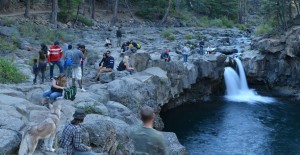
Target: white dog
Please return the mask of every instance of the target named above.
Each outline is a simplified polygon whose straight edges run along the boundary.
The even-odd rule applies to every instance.
[[[35,150],[38,143],[39,139],[44,139],[45,150],[53,152],[56,150],[53,147],[53,143],[59,123],[60,119],[60,114],[61,106],[59,105],[53,105],[49,104],[51,114],[42,122],[36,125],[28,127],[24,132],[22,136],[22,139],[18,155],[32,155]]]

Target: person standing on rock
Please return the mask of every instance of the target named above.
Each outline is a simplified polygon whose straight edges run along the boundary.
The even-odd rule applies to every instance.
[[[72,45],[68,45],[67,49],[69,50],[66,50],[64,55],[63,58],[64,62],[64,66],[65,74],[67,78],[71,78],[72,76],[72,57],[73,53],[72,49]]]
[[[93,155],[96,153],[92,152],[92,147],[86,145],[82,143],[81,134],[81,128],[80,124],[84,121],[84,119],[86,116],[85,111],[82,109],[76,109],[75,113],[73,115],[73,120],[70,122],[68,122],[64,129],[62,133],[60,144],[60,147],[64,149],[64,153],[68,155]]]
[[[45,73],[47,65],[47,60],[46,62],[47,54],[47,46],[45,44],[41,44],[41,50],[39,52],[39,58],[38,69],[40,73],[41,71],[42,77],[42,81],[39,83],[42,84],[44,83],[45,76]]]
[[[75,80],[77,80],[78,84],[80,89],[85,92],[86,91],[83,87],[82,80],[82,72],[81,63],[82,61],[80,60],[84,59],[84,57],[83,52],[79,50],[80,45],[79,47],[78,45],[78,48],[74,50],[73,49],[72,60],[72,85],[75,86]]]
[[[117,46],[120,47],[121,47],[122,35],[121,29],[119,26],[118,29],[116,32],[117,42]]]
[[[50,65],[50,79],[54,78],[53,77],[54,64],[55,66],[56,64],[59,68],[60,74],[63,74],[63,66],[61,61],[59,60],[61,59],[63,55],[63,51],[61,47],[60,48],[59,43],[60,42],[56,41],[55,40],[54,45],[51,45],[49,50],[48,51],[48,61]]]
[[[154,111],[151,107],[147,106],[145,106],[141,108],[140,113],[141,119],[143,122],[143,126],[139,127],[129,135],[132,138],[135,149],[135,150],[134,154],[138,154],[159,155],[168,155],[168,154],[165,142],[162,134],[153,128],[154,118],[155,116]]]
[[[187,63],[189,52],[190,49],[185,45],[183,48],[184,64],[188,64]]]

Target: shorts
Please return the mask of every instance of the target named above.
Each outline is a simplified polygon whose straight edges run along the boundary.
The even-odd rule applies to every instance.
[[[74,67],[76,68],[72,68],[72,78],[74,78],[78,80],[81,80],[82,78],[82,72],[81,67]]]

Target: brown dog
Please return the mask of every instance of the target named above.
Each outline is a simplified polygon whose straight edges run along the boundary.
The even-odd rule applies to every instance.
[[[61,105],[51,105],[50,108],[51,113],[50,114],[44,121],[36,125],[28,127],[24,132],[22,136],[22,139],[18,155],[32,155],[35,150],[38,143],[39,139],[44,139],[45,150],[53,152],[56,150],[53,147],[53,143],[58,127],[60,119],[61,109]]]

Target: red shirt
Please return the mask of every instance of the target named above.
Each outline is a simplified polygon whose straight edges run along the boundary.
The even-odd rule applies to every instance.
[[[63,51],[59,45],[51,45],[48,51],[48,62],[59,61],[61,58],[63,54]]]

